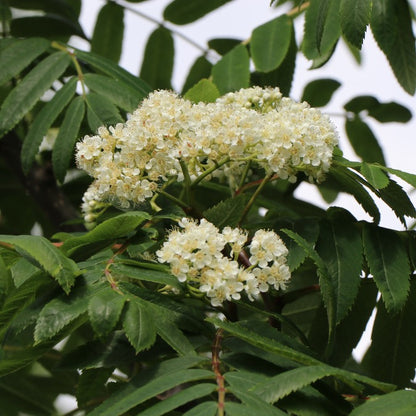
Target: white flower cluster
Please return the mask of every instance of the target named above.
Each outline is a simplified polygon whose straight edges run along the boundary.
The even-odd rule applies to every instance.
[[[247,241],[247,233],[239,229],[233,229],[227,226],[221,231],[211,223],[204,219],[198,222],[184,217],[179,223],[180,229],[176,229],[170,232],[167,240],[156,253],[159,262],[169,264],[173,275],[181,282],[187,281],[191,286],[195,286],[209,298],[213,306],[219,306],[226,300],[238,300],[241,296],[241,292],[245,292],[250,300],[261,292],[267,292],[271,286],[277,289],[284,289],[290,277],[290,273],[286,260],[288,250],[278,235],[272,231],[258,230],[253,237],[249,245],[250,257],[250,266],[245,268],[238,263],[237,259]],[[230,252],[230,258],[223,253]]]
[[[297,171],[304,171],[311,180],[321,180],[331,163],[333,149],[337,142],[337,134],[328,117],[304,103],[297,103],[288,98],[283,98],[278,89],[254,87],[225,95],[214,102],[194,104],[169,91],[162,90],[151,93],[125,123],[108,128],[100,127],[96,136],[87,136],[77,144],[77,164],[95,179],[91,190],[96,200],[109,202],[127,208],[150,198],[161,184],[172,178],[178,182],[184,179],[183,165],[187,167],[187,173],[193,181],[210,168],[215,175],[226,176],[231,180],[242,171],[248,162],[263,168],[267,174],[276,173],[280,178],[295,182]]]

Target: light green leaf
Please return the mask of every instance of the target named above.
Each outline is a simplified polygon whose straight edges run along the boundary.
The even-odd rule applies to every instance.
[[[382,166],[381,168],[386,171],[393,174],[402,179],[414,187],[416,187],[416,175],[406,172],[404,172],[400,170],[390,168]]]
[[[74,261],[64,256],[62,252],[47,240],[43,237],[24,235],[19,236],[5,235],[0,235],[0,241],[10,245],[27,259],[34,262],[38,266],[57,280],[66,293],[69,293],[70,289],[74,283],[76,277],[81,273]]]
[[[400,238],[395,231],[366,224],[363,231],[363,238],[365,255],[371,271],[378,288],[382,295],[385,305],[390,312],[399,312],[403,307],[407,298],[410,286],[409,280],[410,272],[409,262],[405,246]]]
[[[140,78],[144,79],[148,83],[155,89],[171,89],[171,81],[173,69],[174,57],[174,43],[171,31],[160,25],[150,36],[147,42],[145,50],[140,74]]]
[[[88,307],[88,313],[91,325],[94,331],[99,337],[103,337],[110,333],[116,325],[119,319],[125,303],[126,298],[115,291],[109,286],[108,286],[94,295],[89,302]]]
[[[122,82],[105,76],[90,73],[84,75],[85,82],[88,88],[106,98],[111,102],[128,112],[132,112],[136,109],[138,105],[143,99],[143,95]]]
[[[76,50],[76,56],[90,65],[98,72],[113,78],[118,81],[117,85],[121,86],[123,84],[131,89],[135,92],[136,97],[140,100],[147,96],[152,90],[150,86],[144,81],[120,67],[112,61],[110,59],[99,56],[90,52],[87,52]],[[109,89],[113,86],[110,86],[106,89]]]
[[[102,126],[114,125],[121,122],[122,124],[123,120],[117,108],[109,99],[102,95],[90,92],[85,98],[87,106],[87,117],[88,123],[92,131],[96,132],[99,127]]]
[[[341,28],[346,39],[354,46],[359,49],[361,49],[363,40],[365,35],[366,28],[370,21],[372,5],[372,0],[362,0],[358,1],[354,0],[341,0],[340,5]]]
[[[56,177],[61,183],[64,181],[66,172],[70,165],[73,154],[75,143],[77,141],[80,127],[85,113],[85,106],[84,97],[78,96],[72,101],[67,110],[64,118],[59,130],[52,152],[52,161],[54,172]]]
[[[241,88],[245,88],[249,86],[250,69],[249,68],[249,56],[246,47],[243,45],[238,45],[225,55],[223,57],[220,61],[216,63],[212,69],[213,81],[222,95],[228,92],[237,90]]]
[[[388,176],[384,173],[382,169],[376,165],[363,162],[360,169],[361,172],[369,183],[376,188],[379,189],[385,188],[389,184],[389,180]]]
[[[335,313],[335,319],[337,324],[343,320],[352,306],[357,295],[360,283],[360,277],[363,260],[361,237],[359,230],[355,226],[356,220],[349,212],[338,208],[333,208],[328,212],[329,220],[321,222],[319,238],[317,244],[317,251],[325,263],[330,279],[330,283],[333,289]]]
[[[305,86],[301,100],[309,103],[313,107],[322,107],[328,104],[332,97],[334,93],[341,85],[338,81],[331,79],[318,79],[310,82]]]
[[[182,94],[186,93],[187,91],[201,80],[205,78],[209,78],[211,73],[212,67],[213,65],[207,60],[205,56],[199,56],[195,61],[191,67],[184,83],[182,90]]]
[[[213,84],[210,80],[206,79],[201,79],[198,83],[188,90],[184,96],[184,98],[191,101],[195,103],[204,102],[206,103],[213,102],[220,96],[218,89],[215,84]]]
[[[347,136],[356,154],[366,162],[376,162],[385,165],[385,161],[383,152],[377,140],[369,126],[358,117],[353,118],[355,119],[349,120],[347,118],[345,125]]]
[[[415,40],[412,28],[412,20],[407,0],[373,0],[373,5],[371,19],[371,28],[377,43],[386,56],[398,81],[405,91],[412,95],[416,92],[416,63]]]
[[[353,410],[350,414],[350,416],[375,416],[373,415],[382,416],[413,416],[416,412],[416,392],[413,390],[403,390],[390,393],[386,395],[372,397],[367,401]]]
[[[124,30],[124,8],[116,3],[108,2],[101,9],[97,17],[91,42],[91,50],[92,52],[110,59],[115,62],[119,61],[121,55]]]
[[[2,64],[0,68],[0,84],[4,84],[17,75],[40,55],[47,50],[50,45],[49,40],[38,38],[30,38],[17,41],[0,50],[0,61]]]
[[[70,255],[77,249],[83,246],[106,240],[113,241],[118,238],[122,237],[133,231],[144,221],[150,218],[149,214],[139,211],[130,211],[109,219],[103,222],[87,233],[81,236],[77,236],[69,239],[64,242],[62,249]]]
[[[197,399],[202,397],[207,396],[213,392],[217,387],[214,383],[201,383],[196,385],[186,388],[163,400],[150,407],[145,410],[140,412],[139,416],[158,416],[163,415],[173,410],[178,407]],[[205,413],[198,413],[199,416]]]
[[[30,125],[28,133],[24,140],[21,153],[21,157],[22,167],[25,173],[28,173],[38,151],[43,138],[52,124],[63,110],[75,94],[77,79],[76,77],[72,77],[54,96],[41,110]]]
[[[89,301],[97,292],[103,288],[106,283],[103,283],[96,287],[92,287],[82,286],[72,291],[69,297],[66,295],[62,295],[50,301],[41,311],[37,320],[34,336],[35,341],[37,344],[47,340],[55,336],[65,327],[81,315],[87,313]]]
[[[206,0],[173,0],[166,8],[163,14],[163,18],[175,24],[180,25],[191,23],[232,0],[211,0],[207,2]]]
[[[29,112],[44,93],[52,84],[64,71],[71,61],[69,55],[65,52],[56,52],[46,58],[27,74],[17,86],[12,90],[3,103],[0,110],[0,137],[2,136],[15,126],[24,116],[28,112]]]
[[[257,70],[263,72],[269,72],[277,68],[283,61],[288,51],[291,40],[292,30],[292,21],[287,15],[283,14],[277,18],[256,28],[252,33],[250,44],[250,53]]]
[[[214,416],[217,414],[218,404],[215,402],[211,401],[207,401],[200,404],[183,414],[183,416]]]
[[[154,317],[146,304],[134,299],[128,303],[123,320],[123,327],[126,333],[127,338],[137,353],[143,350],[149,349],[154,343],[156,339],[156,329],[154,323]]]
[[[120,389],[114,394],[91,412],[90,411],[89,416],[119,416],[141,403],[183,383],[188,383],[194,381],[213,378],[213,372],[206,370],[190,369],[180,370],[173,373],[167,373],[149,380],[145,380],[146,384],[140,383],[140,379],[133,380],[125,387]]]

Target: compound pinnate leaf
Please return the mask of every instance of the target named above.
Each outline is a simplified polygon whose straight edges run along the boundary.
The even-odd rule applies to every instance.
[[[88,123],[92,131],[95,132],[101,126],[115,125],[115,124],[123,122],[118,109],[109,99],[102,95],[90,92],[85,98],[87,106],[87,117]]]
[[[0,137],[2,136],[15,126],[33,107],[45,92],[60,75],[65,71],[71,60],[69,56],[66,52],[56,52],[46,58],[27,74],[17,86],[12,90],[3,103],[0,112]]]
[[[277,68],[283,61],[288,51],[291,40],[292,30],[292,21],[287,15],[283,15],[256,28],[252,33],[250,44],[250,50],[253,61],[257,70],[263,72],[269,72]]]
[[[340,5],[340,14],[342,31],[346,39],[354,46],[359,49],[361,48],[367,26],[370,21],[372,5],[372,0],[362,0],[358,1],[354,0],[341,0]]]
[[[369,183],[376,188],[381,189],[387,187],[390,181],[388,177],[384,172],[382,168],[376,165],[363,162],[361,166],[360,171]]]
[[[301,101],[305,101],[309,103],[312,107],[322,107],[328,104],[332,97],[334,93],[341,85],[338,81],[331,79],[318,79],[308,83],[305,87],[302,96]]]
[[[76,277],[81,273],[75,262],[67,257],[56,247],[44,237],[24,235],[18,236],[4,235],[0,235],[0,242],[9,244],[24,257],[42,269],[56,279],[66,293],[69,293],[70,289],[74,283]]]

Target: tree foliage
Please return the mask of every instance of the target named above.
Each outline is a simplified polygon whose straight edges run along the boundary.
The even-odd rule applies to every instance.
[[[359,416],[413,414],[416,408],[413,380],[416,363],[414,334],[416,245],[414,230],[407,225],[409,218],[416,218],[416,209],[397,179],[416,188],[416,175],[386,165],[386,158],[369,122],[408,122],[413,114],[397,102],[381,102],[374,96],[356,96],[345,103],[345,133],[359,160],[349,161],[337,146],[324,182],[314,184],[329,204],[341,193],[352,195],[372,220],[360,221],[340,206],[324,209],[296,198],[295,191],[308,176],[299,169],[295,183],[266,173],[250,162],[232,187],[214,174],[221,164],[210,167],[194,178],[182,163],[183,181],[169,180],[147,201],[128,207],[101,200],[89,205],[94,218],[81,217],[80,203],[92,179],[75,165],[75,147],[81,138],[126,120],[153,90],[172,88],[176,36],[190,24],[230,2],[173,0],[164,8],[163,19],[149,35],[138,77],[118,65],[123,45],[125,16],[140,10],[141,0],[107,1],[98,13],[92,38],[88,40],[79,22],[82,0],[0,0],[2,36],[0,42],[0,410],[4,416],[61,414],[54,404],[61,393],[76,397],[79,413],[93,416],[142,415],[344,415]],[[194,103],[214,103],[221,95],[253,86],[277,87],[289,97],[298,54],[303,54],[316,69],[330,61],[338,44],[345,41],[354,54],[360,54],[366,30],[371,30],[401,87],[412,96],[416,88],[416,57],[411,6],[407,0],[273,0],[277,17],[253,29],[249,40],[211,38],[185,78],[183,97]],[[180,281],[168,264],[159,262],[155,255],[183,217],[207,220],[221,230],[234,226],[247,230],[250,241],[260,228],[277,233],[285,243],[291,279],[287,286],[259,294],[230,298],[217,306],[191,284]],[[326,106],[342,83],[325,77],[305,84],[302,98],[315,108]],[[376,315],[370,348],[360,363],[352,354],[373,311]],[[401,231],[380,227],[379,200],[383,201],[404,225]],[[298,45],[294,22],[304,17],[303,39]],[[90,52],[73,47],[74,36],[88,41]],[[247,253],[241,250],[235,261],[251,271]],[[209,51],[215,51],[219,60],[211,61]]]

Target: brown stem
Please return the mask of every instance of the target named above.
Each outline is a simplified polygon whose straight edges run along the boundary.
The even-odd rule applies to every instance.
[[[214,342],[212,346],[212,368],[216,376],[216,382],[218,387],[217,392],[218,390],[218,416],[224,416],[225,398],[225,385],[224,378],[220,370],[220,360],[219,356],[221,348],[221,343],[223,336],[223,329],[218,329],[215,336]]]

